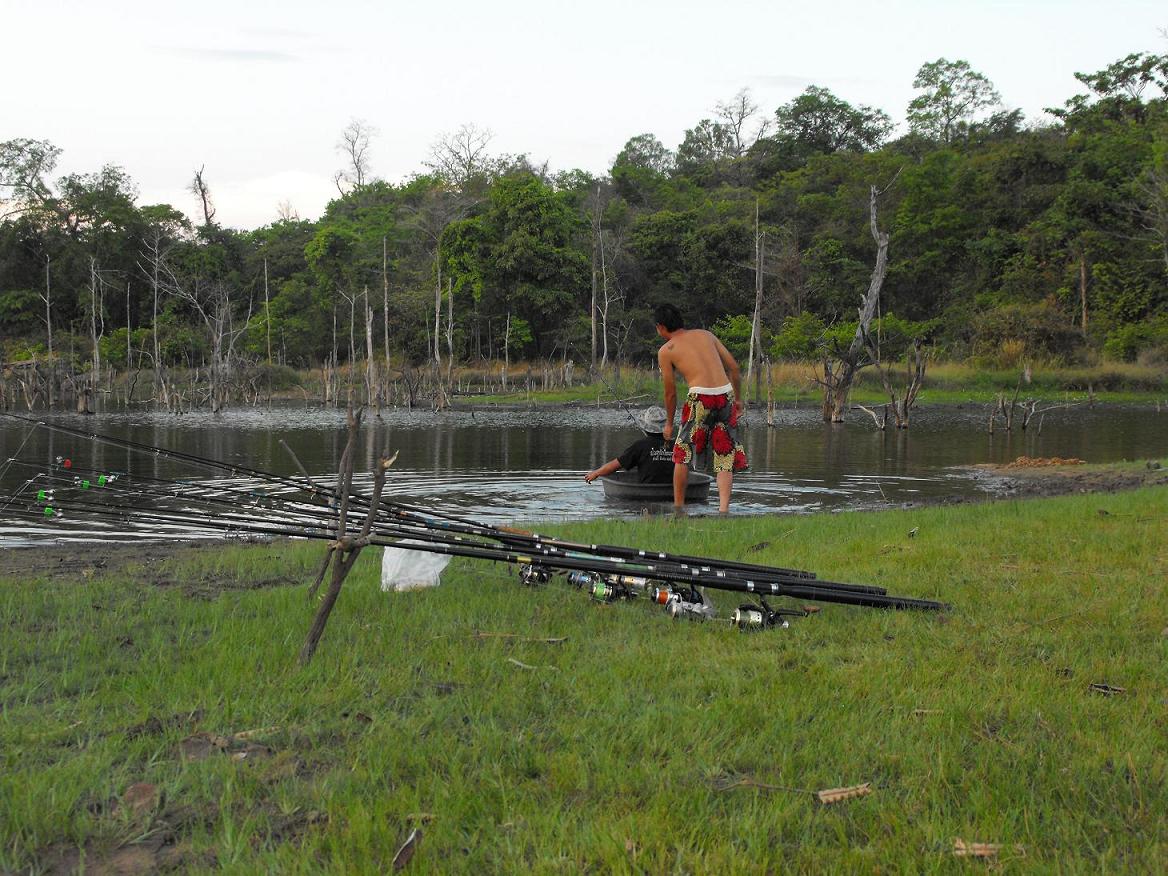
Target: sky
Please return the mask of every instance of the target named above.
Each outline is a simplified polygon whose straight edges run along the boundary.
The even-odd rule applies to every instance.
[[[1008,108],[1021,108],[1032,122],[1082,89],[1072,74],[1097,70],[1134,51],[1168,53],[1168,4],[1138,0],[960,0],[827,0],[793,3],[786,0],[595,0],[589,3],[520,0],[419,2],[356,0],[201,0],[197,3],[78,0],[0,0],[0,141],[21,137],[49,140],[64,151],[56,173],[92,172],[109,162],[123,167],[140,187],[139,204],[169,203],[194,216],[198,206],[186,186],[202,166],[222,224],[249,229],[275,221],[282,201],[306,219],[316,219],[336,192],[332,179],[344,163],[338,147],[342,130],[355,118],[377,130],[369,152],[373,175],[397,183],[422,170],[436,138],[467,123],[492,131],[491,153],[527,154],[534,163],[603,174],[629,137],[649,132],[674,149],[693,125],[745,86],[767,114],[815,84],[852,103],[878,107],[901,123],[921,64],[942,58],[965,60],[994,83]]]

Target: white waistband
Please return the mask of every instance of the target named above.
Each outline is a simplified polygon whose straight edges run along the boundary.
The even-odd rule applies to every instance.
[[[692,386],[688,388],[688,394],[715,395],[729,394],[732,390],[732,384],[728,383],[720,387],[711,388],[696,386]]]

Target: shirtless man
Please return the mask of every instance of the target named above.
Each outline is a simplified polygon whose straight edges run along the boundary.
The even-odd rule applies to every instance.
[[[684,328],[680,311],[671,304],[662,304],[653,311],[657,332],[666,342],[659,351],[658,358],[663,377],[666,421],[663,433],[666,442],[673,437],[673,418],[678,404],[674,370],[680,372],[688,387],[688,395],[682,410],[681,423],[673,451],[674,472],[673,479],[675,508],[683,505],[690,464],[696,455],[703,455],[708,448],[712,450],[721,512],[728,513],[734,473],[747,467],[746,454],[736,434],[742,405],[737,399],[740,389],[740,370],[732,355],[714,335],[705,330]]]

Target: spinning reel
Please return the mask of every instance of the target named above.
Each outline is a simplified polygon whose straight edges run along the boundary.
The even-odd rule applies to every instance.
[[[744,603],[737,608],[731,618],[733,624],[743,631],[753,631],[774,628],[786,629],[790,626],[787,617],[806,617],[810,613],[804,609],[780,608],[772,608],[763,597],[758,596],[758,604]]]
[[[551,577],[551,572],[547,568],[537,565],[525,565],[520,568],[518,573],[520,582],[525,585],[531,587],[536,587],[547,583]]]

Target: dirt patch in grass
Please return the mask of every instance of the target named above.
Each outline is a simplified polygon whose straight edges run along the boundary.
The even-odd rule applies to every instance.
[[[1168,470],[1155,461],[1108,465],[1089,465],[1080,460],[1055,461],[1043,459],[1035,460],[1024,457],[1004,465],[985,465],[977,467],[992,479],[997,496],[1008,498],[1046,497],[1082,493],[1111,493],[1151,486],[1168,485]]]
[[[97,576],[118,575],[134,565],[146,567],[187,557],[220,547],[221,543],[201,541],[172,542],[115,542],[60,545],[46,544],[17,547],[5,551],[5,577],[14,578],[87,579]]]
[[[223,541],[195,541],[158,541],[73,545],[46,544],[14,548],[5,552],[4,577],[15,580],[32,578],[83,581],[99,577],[117,577],[132,572],[133,577],[160,588],[178,588],[191,599],[212,599],[225,592],[296,585],[304,582],[298,578],[284,574],[260,578],[234,576],[220,571],[186,575],[172,571],[185,565],[182,561],[223,548]]]

